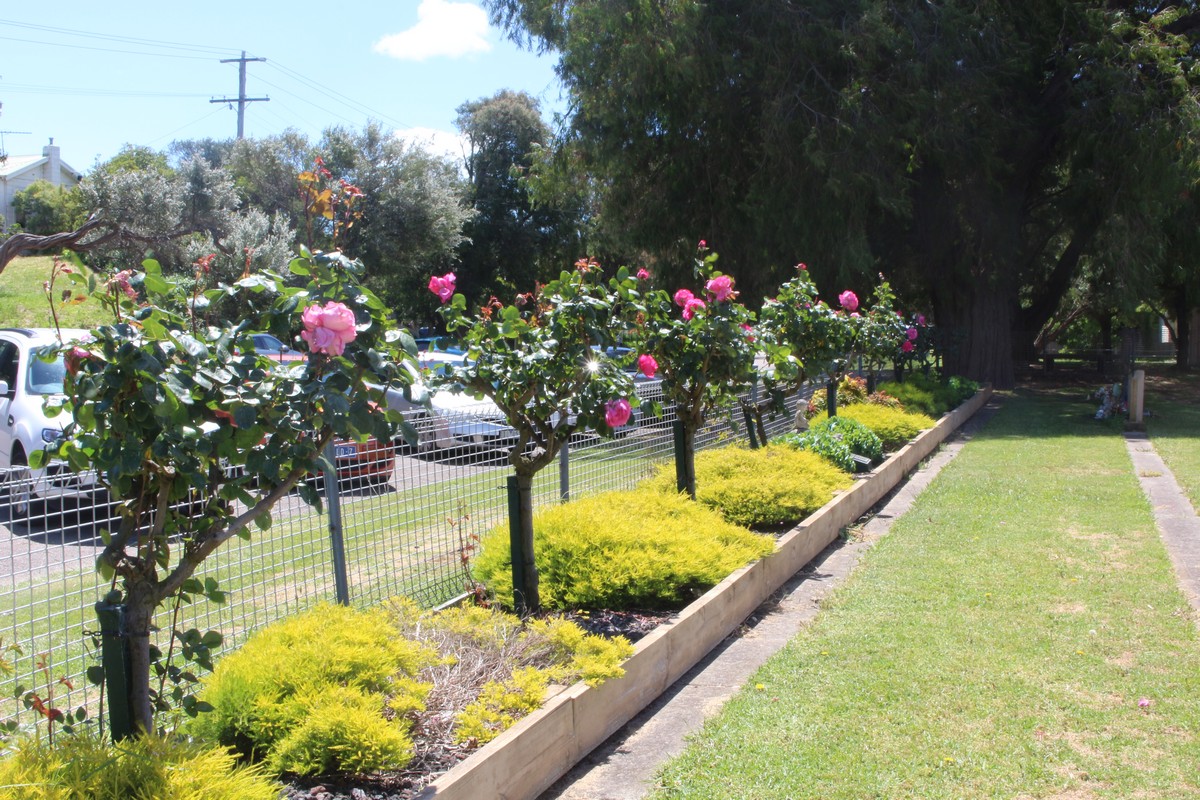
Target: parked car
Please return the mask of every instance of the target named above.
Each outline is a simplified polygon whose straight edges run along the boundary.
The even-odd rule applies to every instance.
[[[40,357],[59,345],[58,333],[54,329],[36,328],[0,328],[0,468],[7,476],[4,486],[8,490],[12,517],[28,517],[43,501],[65,499],[92,500],[100,488],[93,474],[73,472],[65,462],[53,461],[38,469],[29,468],[29,457],[34,451],[47,449],[59,441],[69,416],[46,417],[45,402],[62,397],[65,366],[62,356],[48,361]],[[64,329],[62,335],[65,342],[77,341],[86,335],[86,330]]]
[[[382,442],[374,437],[369,437],[366,441],[361,442],[350,440],[337,439],[334,443],[336,472],[339,482],[357,482],[370,485],[386,484],[391,478],[395,470],[396,447],[392,442]]]
[[[267,333],[255,333],[251,335],[256,353],[269,356],[281,362],[295,361],[304,359],[303,353],[289,346],[277,337]]]
[[[425,373],[446,369],[464,361],[464,355],[437,351],[424,351],[419,356],[419,370],[406,362],[412,381],[409,400],[399,389],[388,389],[386,395],[388,407],[401,412],[418,432],[418,452],[472,448],[488,450],[510,449],[518,440],[517,431],[508,425],[506,417],[495,404],[487,400],[476,400],[463,392],[447,389],[430,392],[425,383]]]

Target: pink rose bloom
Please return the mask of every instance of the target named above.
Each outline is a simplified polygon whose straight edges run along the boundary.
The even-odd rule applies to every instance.
[[[342,355],[346,344],[353,341],[357,335],[354,312],[342,303],[330,301],[323,306],[312,305],[302,313],[302,322],[304,326],[301,336],[309,345],[313,352],[337,356]]]
[[[649,272],[645,268],[641,268],[637,271],[636,276],[638,280],[647,280],[651,277]]]
[[[911,340],[906,339],[901,346],[901,351],[907,353],[913,351],[914,347]]]
[[[926,323],[926,320],[923,314],[917,314],[917,324],[923,327]]]
[[[675,304],[681,307],[685,307],[690,302],[694,299],[693,293],[686,289],[680,289],[675,293],[673,297]]]
[[[713,278],[707,282],[705,287],[711,298],[719,303],[733,298],[737,294],[733,289],[733,280],[728,276],[723,275]]]
[[[685,320],[692,320],[696,310],[707,308],[705,302],[699,298],[691,297],[684,306],[681,317]]]
[[[706,240],[702,239],[698,241],[698,249],[706,249],[707,245]]]
[[[644,354],[638,357],[638,368],[646,377],[651,379],[655,376],[658,366],[656,359],[652,355]]]
[[[857,297],[851,290],[846,290],[837,297],[841,306],[841,307],[850,312],[854,311],[859,307],[859,302]]]
[[[624,425],[629,421],[632,411],[630,404],[625,398],[609,401],[605,405],[605,421],[608,426],[615,429]]]
[[[851,312],[849,316],[856,319],[861,317],[861,315],[857,312]]]
[[[918,337],[918,332],[916,328],[911,327],[907,329],[906,335],[909,341],[915,341]]]
[[[806,271],[807,267],[805,263],[800,263],[797,265],[797,269],[801,271]]]
[[[438,296],[442,303],[448,302],[452,297],[455,291],[456,277],[454,273],[448,273],[442,277],[434,276],[431,277],[428,287],[431,292]]]
[[[752,342],[756,341],[753,335],[753,326],[747,323],[742,323],[740,326],[743,331],[746,335],[747,341]]]

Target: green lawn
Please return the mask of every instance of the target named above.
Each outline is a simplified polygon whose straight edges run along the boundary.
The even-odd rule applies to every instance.
[[[1188,496],[1194,508],[1200,511],[1200,373],[1186,376],[1173,375],[1149,382],[1146,394],[1146,408],[1151,412],[1146,421],[1154,446]]]
[[[850,580],[828,600],[815,623],[777,654],[662,773],[656,798],[1072,798],[1200,798],[1200,640],[1128,458],[1118,424],[1091,420],[1092,407],[1062,395],[1017,393],[870,552]]]
[[[18,258],[8,264],[0,274],[0,327],[53,327],[53,322],[44,283],[50,279],[53,262],[52,256],[29,256]],[[58,304],[59,327],[93,328],[108,319],[102,307],[92,298],[74,305]],[[68,281],[59,278],[54,286],[60,301],[62,289],[72,289]]]

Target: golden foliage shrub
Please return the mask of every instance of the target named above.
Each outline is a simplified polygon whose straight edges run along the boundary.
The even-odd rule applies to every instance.
[[[697,501],[721,514],[729,523],[752,528],[772,528],[796,523],[825,504],[838,492],[852,485],[852,477],[815,453],[784,446],[772,446],[756,449],[734,446],[697,452],[696,457]],[[662,466],[656,475],[643,485],[660,493],[675,492],[674,464]]]
[[[773,551],[774,540],[728,522],[711,509],[674,494],[670,493],[641,490],[603,493],[534,512],[535,556],[540,578],[539,591],[543,607],[554,609],[597,608],[667,608],[683,606],[736,569]],[[489,586],[500,602],[511,607],[513,599],[508,524],[489,530],[473,567],[474,577]]]

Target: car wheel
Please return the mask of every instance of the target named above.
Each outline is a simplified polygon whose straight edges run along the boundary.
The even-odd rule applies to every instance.
[[[41,511],[42,504],[36,497],[32,490],[32,473],[28,466],[28,459],[19,445],[14,447],[11,462],[11,469],[9,473],[9,491],[10,517],[15,520],[27,520]]]

